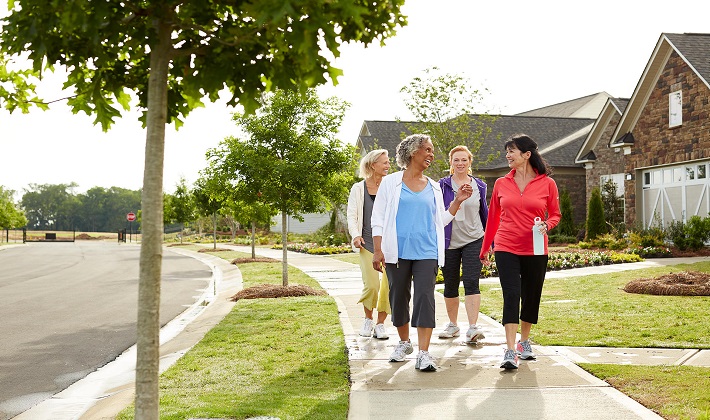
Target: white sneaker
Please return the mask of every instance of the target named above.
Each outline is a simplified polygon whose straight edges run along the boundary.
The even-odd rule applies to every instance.
[[[460,328],[455,324],[451,322],[449,322],[446,326],[444,330],[439,334],[439,338],[443,339],[446,338],[452,338],[460,335]]]
[[[421,371],[436,371],[437,369],[436,365],[432,356],[426,351],[420,350],[416,360],[415,369],[419,369]]]
[[[410,354],[414,351],[410,341],[400,341],[391,355],[389,361],[392,362],[403,362],[408,354]]]
[[[389,338],[385,328],[384,324],[376,324],[374,328],[374,330],[373,337],[377,339],[387,339]]]
[[[373,327],[373,323],[372,319],[366,318],[365,319],[361,329],[359,333],[360,336],[368,337],[372,336]]]
[[[480,339],[486,338],[481,328],[474,324],[470,325],[466,333],[466,337],[465,342],[468,344],[472,344],[476,343]]]

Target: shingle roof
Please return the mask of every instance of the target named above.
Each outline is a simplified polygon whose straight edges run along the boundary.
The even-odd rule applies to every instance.
[[[710,82],[710,34],[704,34],[690,33],[680,34],[664,33],[666,37],[679,52],[707,83]]]
[[[611,96],[605,92],[598,93],[575,99],[516,114],[518,116],[560,117],[577,118],[596,118],[607,100]]]
[[[489,135],[485,139],[479,153],[485,156],[491,153],[502,152],[505,140],[512,135],[518,133],[525,133],[538,143],[538,149],[552,167],[579,167],[583,165],[575,163],[576,154],[587,135],[595,120],[588,118],[536,117],[513,115],[515,116],[496,116]],[[376,140],[378,147],[387,149],[393,156],[396,147],[404,136],[411,134],[407,127],[412,122],[378,121],[365,121],[358,141],[366,149],[370,151]],[[485,170],[508,168],[503,152],[499,157],[492,162],[478,168]]]

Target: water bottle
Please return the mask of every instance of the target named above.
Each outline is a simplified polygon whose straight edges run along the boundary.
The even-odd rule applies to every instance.
[[[534,224],[532,228],[533,241],[534,251],[534,255],[544,255],[544,234],[540,232],[540,225],[542,222],[540,217],[534,217]]]

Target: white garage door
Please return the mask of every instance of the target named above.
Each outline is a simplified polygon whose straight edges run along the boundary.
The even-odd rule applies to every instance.
[[[651,169],[642,171],[643,192],[642,197],[643,220],[644,227],[659,226],[667,227],[672,221],[680,220],[686,222],[691,216],[696,215],[705,218],[710,214],[710,161],[704,161]]]

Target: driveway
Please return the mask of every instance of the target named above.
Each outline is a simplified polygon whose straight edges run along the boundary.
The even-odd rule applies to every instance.
[[[100,367],[113,360],[136,342],[136,322],[140,248],[136,245],[105,242],[78,241],[73,243],[36,243],[0,250],[0,419],[6,420],[50,397]],[[212,273],[209,267],[195,259],[166,250],[163,254],[160,318],[161,326],[173,319],[194,303],[197,296],[208,286]]]

